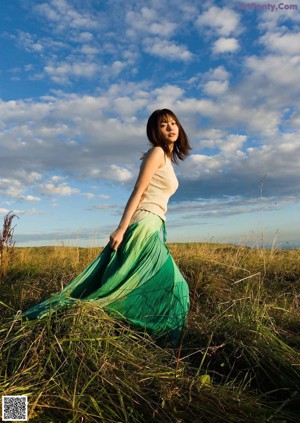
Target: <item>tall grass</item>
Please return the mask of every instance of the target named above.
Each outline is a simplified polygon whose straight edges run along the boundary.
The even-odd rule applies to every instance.
[[[13,240],[14,228],[12,225],[14,218],[18,216],[10,212],[4,216],[3,227],[0,231],[0,275],[5,275],[13,254],[14,250],[15,241]]]
[[[32,422],[168,422],[298,422],[300,418],[299,400],[300,394],[300,343],[299,330],[300,326],[299,303],[300,271],[299,251],[259,250],[228,245],[192,244],[169,244],[170,251],[190,285],[192,304],[188,332],[179,356],[179,349],[161,348],[146,334],[137,333],[133,328],[109,317],[97,305],[79,302],[74,307],[37,321],[23,321],[17,310],[27,308],[57,291],[82,270],[100,251],[96,249],[58,247],[15,249],[16,259],[0,282],[2,323],[0,327],[0,390],[2,395],[28,395],[30,416]]]

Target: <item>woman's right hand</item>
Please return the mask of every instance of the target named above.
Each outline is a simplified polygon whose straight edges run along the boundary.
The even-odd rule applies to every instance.
[[[110,236],[110,244],[111,248],[116,252],[123,239],[124,235],[124,230],[120,229],[122,228],[117,228]]]

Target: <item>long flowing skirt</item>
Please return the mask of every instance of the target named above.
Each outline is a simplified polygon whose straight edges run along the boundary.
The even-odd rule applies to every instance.
[[[60,292],[23,313],[24,318],[33,319],[40,318],[54,311],[73,304],[77,300],[95,302],[110,315],[129,322],[136,328],[147,332],[156,337],[167,337],[174,340],[178,339],[182,330],[186,325],[189,308],[189,291],[187,283],[178,268],[160,235],[162,228],[165,236],[165,228],[164,223],[160,217],[152,213],[143,211],[138,214],[138,218],[130,224],[117,251],[112,250],[108,243],[99,256],[80,274],[74,279]]]

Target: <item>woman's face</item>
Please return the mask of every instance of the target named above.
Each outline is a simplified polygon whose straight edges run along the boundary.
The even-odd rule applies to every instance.
[[[160,131],[165,141],[166,141],[168,145],[173,144],[177,141],[179,134],[179,130],[178,126],[176,122],[171,116],[167,116],[167,118],[163,120],[160,124]]]

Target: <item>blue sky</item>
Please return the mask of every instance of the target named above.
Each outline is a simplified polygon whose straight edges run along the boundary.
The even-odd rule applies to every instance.
[[[16,245],[104,245],[117,225],[138,173],[141,154],[149,148],[145,132],[147,117],[157,108],[170,108],[177,114],[189,136],[193,149],[191,155],[175,169],[181,186],[170,201],[167,217],[168,242],[190,242],[205,241],[259,244],[263,235],[267,242],[275,242],[277,246],[300,245],[299,214],[300,102],[300,0],[283,3],[210,1],[118,0],[2,0],[0,4],[1,83],[0,154],[0,218],[11,210],[19,216],[15,230]]]

